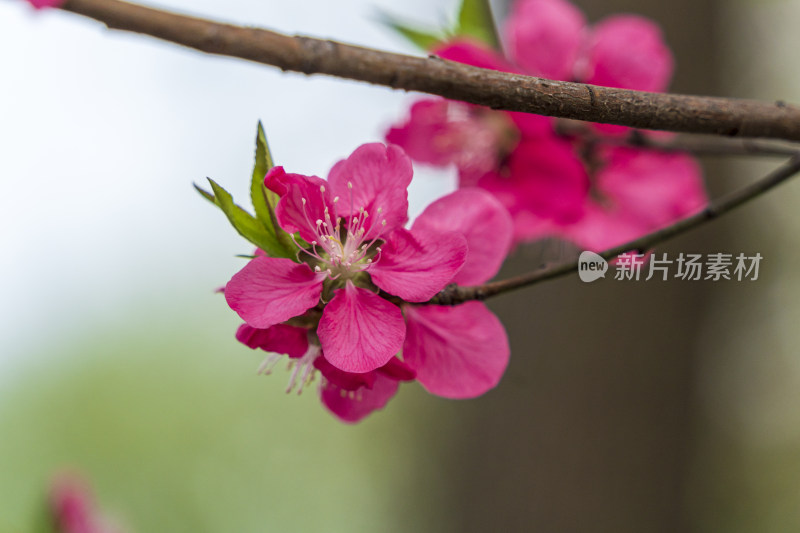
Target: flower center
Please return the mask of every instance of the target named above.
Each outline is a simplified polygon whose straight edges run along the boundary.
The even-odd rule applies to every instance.
[[[331,279],[343,278],[348,279],[370,268],[380,251],[379,247],[372,249],[373,245],[378,241],[378,236],[368,240],[366,236],[368,229],[367,222],[370,214],[363,205],[357,211],[353,209],[352,183],[348,182],[350,201],[350,212],[355,214],[343,221],[342,217],[333,217],[329,207],[325,205],[323,217],[312,222],[306,209],[307,203],[306,199],[302,198],[306,219],[309,225],[314,228],[314,238],[310,243],[311,249],[304,248],[297,243],[300,250],[316,260],[315,272],[327,272]],[[379,218],[383,211],[382,207],[377,207],[376,214]],[[324,199],[325,187],[321,185],[320,192]],[[337,197],[333,201],[335,206],[341,198]],[[385,219],[380,222],[385,226]]]

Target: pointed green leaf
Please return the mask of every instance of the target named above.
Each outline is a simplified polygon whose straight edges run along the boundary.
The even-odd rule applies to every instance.
[[[264,178],[268,171],[274,166],[262,124],[259,120],[257,128],[255,162],[251,182],[251,197],[257,218],[268,227],[272,227],[272,220],[270,216],[271,205],[268,201],[268,195],[275,195],[264,188]]]
[[[455,35],[466,35],[477,39],[487,44],[493,48],[499,49],[499,41],[491,9],[489,0],[462,0],[462,2],[455,31]]]
[[[232,196],[212,179],[208,178],[213,191],[215,204],[223,211],[237,232],[253,244],[265,251],[270,257],[292,257],[291,252],[284,248],[278,241],[274,231],[269,231],[261,221],[234,203]]]
[[[268,231],[274,234],[278,245],[284,248],[286,257],[290,257],[295,247],[289,236],[279,225],[275,216],[275,207],[279,199],[278,195],[267,189],[264,185],[264,177],[274,164],[261,121],[259,121],[257,128],[255,162],[251,180],[251,199],[258,219]]]
[[[197,184],[193,183],[194,188],[206,199],[212,203],[216,205],[216,203],[214,195],[198,186]]]
[[[379,12],[378,17],[378,21],[383,25],[393,30],[424,51],[428,51],[440,43],[446,40],[446,35],[442,32],[424,29],[410,25],[385,12]]]

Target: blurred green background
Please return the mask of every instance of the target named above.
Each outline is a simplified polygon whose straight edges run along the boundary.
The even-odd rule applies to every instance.
[[[284,394],[287,376],[281,367],[270,377],[255,375],[261,356],[231,341],[235,323],[220,296],[204,290],[203,298],[187,296],[177,306],[157,310],[131,309],[131,319],[124,324],[96,324],[96,330],[30,355],[40,362],[32,365],[3,393],[0,415],[4,435],[0,443],[0,531],[24,531],[40,511],[43,493],[55,471],[78,471],[93,482],[103,507],[136,531],[405,531],[436,525],[441,519],[437,497],[444,489],[437,465],[443,452],[441,446],[454,423],[445,406],[425,406],[425,396],[407,390],[386,413],[358,426],[343,425],[324,412],[316,397],[316,383],[301,396]],[[52,351],[61,351],[68,364],[47,364]],[[185,303],[204,312],[186,314]]]

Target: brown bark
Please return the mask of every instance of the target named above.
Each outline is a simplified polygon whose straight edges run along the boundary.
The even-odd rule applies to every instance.
[[[768,137],[800,142],[800,109],[781,102],[771,103],[723,98],[649,93],[543,79],[477,68],[432,57],[424,58],[391,53],[325,40],[299,36],[293,37],[262,29],[240,27],[144,7],[116,0],[66,0],[61,9],[96,19],[111,28],[145,34],[213,54],[235,57],[308,74],[324,74],[407,90],[418,91],[499,109],[650,129],[747,137]]]

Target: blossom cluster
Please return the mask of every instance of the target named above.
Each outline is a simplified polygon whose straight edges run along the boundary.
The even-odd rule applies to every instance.
[[[503,325],[481,302],[471,301],[454,307],[434,305],[429,301],[449,284],[480,285],[495,275],[514,244],[550,236],[566,239],[589,251],[608,248],[641,236],[703,207],[706,197],[697,163],[685,154],[654,152],[615,142],[597,142],[630,134],[628,128],[586,123],[578,133],[563,134],[563,121],[529,114],[499,111],[439,98],[428,98],[415,102],[406,121],[387,132],[387,144],[364,144],[330,170],[327,179],[291,173],[267,163],[266,141],[261,130],[253,186],[256,218],[246,213],[213,181],[214,194],[200,191],[222,209],[240,233],[260,248],[223,289],[228,304],[244,321],[235,335],[243,345],[268,352],[260,371],[267,372],[286,357],[292,370],[288,390],[301,391],[318,375],[321,402],[344,422],[356,422],[388,403],[403,382],[417,381],[431,393],[448,398],[471,398],[484,393],[498,384],[509,361],[509,345]],[[588,27],[581,12],[565,0],[518,0],[505,26],[507,57],[462,35],[433,49],[442,58],[486,68],[600,85],[652,91],[664,90],[673,71],[672,58],[655,24],[635,16],[617,16]],[[459,176],[459,190],[432,203],[409,227],[407,189],[412,179],[412,160],[437,166],[455,165]]]
[[[407,188],[412,178],[412,163],[401,148],[376,143],[363,145],[331,169],[328,179],[289,173],[279,166],[271,169],[263,180],[266,188],[279,196],[274,214],[281,229],[294,237],[297,259],[270,257],[260,251],[223,289],[228,304],[245,321],[236,336],[245,345],[271,352],[261,369],[269,370],[285,353],[294,366],[288,389],[302,389],[317,373],[321,374],[321,400],[341,420],[353,422],[384,406],[397,390],[400,382],[416,380],[431,393],[450,398],[467,398],[481,395],[499,382],[509,359],[508,341],[502,323],[479,301],[453,307],[423,305],[451,282],[469,286],[485,282],[497,272],[511,247],[512,223],[508,212],[494,197],[479,188],[464,188],[434,202],[406,229],[408,205]]]
[[[699,210],[707,201],[698,164],[686,154],[658,152],[597,141],[629,134],[628,128],[599,124],[583,124],[582,135],[564,135],[560,130],[576,124],[531,114],[499,111],[439,98],[427,98],[414,103],[406,120],[388,131],[386,141],[403,147],[415,161],[436,166],[455,165],[461,187],[479,187],[490,192],[507,207],[513,218],[516,243],[554,236],[574,243],[585,250],[598,250],[620,245]],[[505,56],[475,40],[462,36],[436,46],[431,52],[443,58],[483,68],[603,86],[657,92],[665,90],[673,72],[673,60],[657,26],[645,18],[629,15],[612,16],[590,27],[581,12],[566,0],[517,0],[504,26]]]

